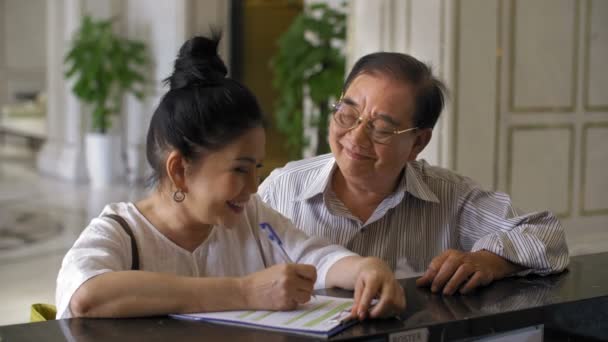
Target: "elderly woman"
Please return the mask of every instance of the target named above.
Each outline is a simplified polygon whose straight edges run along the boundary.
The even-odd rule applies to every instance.
[[[569,258],[563,229],[554,215],[548,212],[521,214],[514,208],[508,195],[483,189],[471,180],[448,170],[432,166],[417,158],[430,141],[433,128],[444,106],[444,87],[425,64],[406,54],[380,52],[362,57],[355,65],[345,81],[342,96],[335,106],[329,129],[329,141],[332,153],[290,163],[283,168],[273,171],[260,187],[259,193],[265,202],[294,221],[296,225],[311,235],[322,236],[359,254],[383,258],[400,275],[423,274],[417,284],[448,294],[466,293],[477,287],[514,274],[522,275],[532,272],[542,275],[561,271],[567,266]]]

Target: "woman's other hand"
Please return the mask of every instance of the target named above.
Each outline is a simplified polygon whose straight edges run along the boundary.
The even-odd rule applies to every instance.
[[[406,303],[405,294],[403,289],[394,277],[394,274],[387,264],[380,259],[373,257],[361,258],[359,270],[355,284],[354,293],[355,303],[351,312],[351,317],[362,320],[368,317],[374,318],[387,317],[391,317],[399,314],[405,309]],[[372,308],[372,300],[378,299],[377,303]]]

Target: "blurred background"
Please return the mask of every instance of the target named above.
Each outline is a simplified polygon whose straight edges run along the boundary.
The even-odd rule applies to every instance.
[[[63,255],[86,225],[108,202],[133,200],[145,193],[145,133],[154,108],[167,89],[161,81],[170,74],[177,51],[183,42],[195,34],[209,34],[211,26],[223,30],[221,53],[231,76],[253,89],[270,121],[264,175],[291,160],[326,152],[327,109],[339,94],[344,74],[361,55],[382,50],[408,53],[428,63],[450,89],[449,102],[421,159],[473,178],[487,188],[509,193],[517,206],[528,211],[550,209],[562,219],[572,255],[608,251],[608,67],[608,0],[358,0],[344,1],[225,0],[0,0],[0,301],[0,325],[27,322],[30,303],[54,301],[55,278]],[[86,101],[99,95],[73,75],[65,75],[72,67],[85,75],[96,71],[93,67],[134,85],[117,93],[122,101],[100,110]],[[112,74],[111,67],[133,71]],[[83,30],[83,18],[89,18],[89,29]],[[94,155],[97,164],[87,166]]]

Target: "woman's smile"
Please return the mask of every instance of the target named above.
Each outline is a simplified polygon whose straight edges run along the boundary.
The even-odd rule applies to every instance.
[[[246,201],[228,201],[226,202],[228,206],[228,207],[236,213],[240,213],[243,212],[245,204],[248,202]]]

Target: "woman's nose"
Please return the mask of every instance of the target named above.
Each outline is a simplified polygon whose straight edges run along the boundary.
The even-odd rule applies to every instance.
[[[257,169],[252,173],[251,177],[248,177],[247,186],[246,188],[249,193],[252,194],[257,192],[258,187],[260,179],[259,175],[258,174],[259,171]]]

